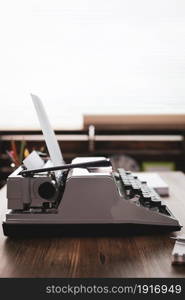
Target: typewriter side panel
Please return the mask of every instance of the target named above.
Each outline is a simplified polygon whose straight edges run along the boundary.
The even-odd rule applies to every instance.
[[[155,212],[140,206],[138,206],[121,196],[112,176],[85,178],[77,178],[73,177],[68,180],[63,198],[60,204],[58,213],[62,221],[77,223],[82,223],[86,222],[93,223],[110,223],[131,223],[161,225],[171,226],[172,225],[178,226],[178,221],[171,217],[161,214]]]
[[[68,179],[66,185],[64,194],[58,209],[58,213],[62,220],[78,220],[80,223],[80,220],[112,220],[111,211],[112,206],[116,204],[119,198],[119,193],[114,181],[111,176],[94,176],[90,177],[82,176],[80,177],[72,177]]]

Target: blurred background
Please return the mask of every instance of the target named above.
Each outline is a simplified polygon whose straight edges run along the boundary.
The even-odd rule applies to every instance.
[[[134,171],[185,170],[185,2],[180,0],[40,0],[9,0],[0,2],[0,34],[1,38],[0,61],[0,185],[3,185],[7,177],[18,164],[34,149],[47,152],[29,93],[37,94],[43,101],[52,125],[56,132],[66,163],[76,156],[85,156],[104,155],[112,158],[114,164]]]

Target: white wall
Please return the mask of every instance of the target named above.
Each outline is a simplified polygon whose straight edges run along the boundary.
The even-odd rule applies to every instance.
[[[140,112],[147,112],[151,110],[158,112],[185,112],[185,0],[15,0],[0,1],[0,104],[1,110],[0,125],[7,126],[7,119],[2,117],[8,112],[17,116],[21,109],[25,110],[23,118],[26,120],[34,115],[29,95],[30,92],[40,95],[44,100],[51,116],[54,117],[74,111],[79,113],[93,111],[129,112],[133,110]]]

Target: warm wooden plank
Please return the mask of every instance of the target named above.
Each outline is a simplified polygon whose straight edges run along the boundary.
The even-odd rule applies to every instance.
[[[185,277],[185,267],[175,266],[171,266],[171,253],[175,242],[169,238],[172,234],[152,236],[149,234],[145,236],[131,237],[99,238],[37,238],[27,239],[7,238],[3,236],[2,230],[0,227],[0,277]],[[165,200],[175,216],[179,219],[181,224],[185,226],[185,176],[180,172],[169,172],[165,173],[161,173],[162,178],[170,185],[170,196]],[[0,210],[1,220],[4,216],[6,205],[6,187],[0,191]]]
[[[151,113],[147,114],[84,114],[84,128],[88,128],[89,125],[94,125],[98,129],[129,129],[127,130],[136,129],[153,129],[151,130],[158,129],[165,129],[169,130],[174,129],[180,129],[184,130],[185,126],[185,114],[164,114],[162,113],[158,114],[154,114]]]

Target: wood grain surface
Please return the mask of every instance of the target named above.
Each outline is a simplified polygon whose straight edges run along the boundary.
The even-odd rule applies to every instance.
[[[72,238],[29,238],[25,239],[11,238],[4,237],[1,227],[0,229],[0,277],[139,277],[185,277],[185,266],[173,266],[171,263],[171,253],[175,242],[168,237],[179,233],[174,233],[155,235],[149,235],[133,237],[122,237]],[[165,173],[160,173],[162,177],[170,186],[170,197],[165,198],[166,203],[181,224],[185,226],[185,176],[180,172],[167,172]],[[6,209],[6,186],[0,192],[0,212],[1,220],[3,220]],[[183,227],[181,232],[185,232]]]

